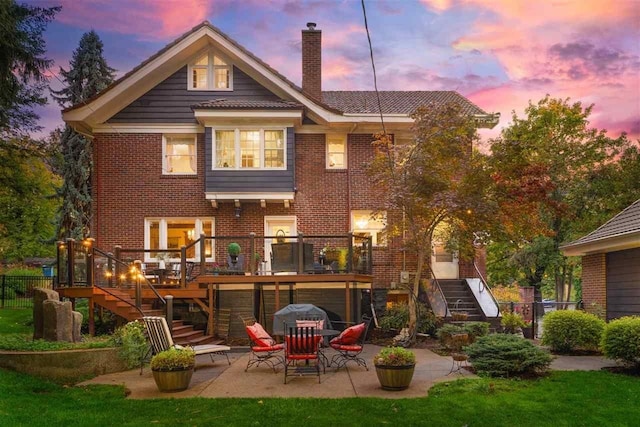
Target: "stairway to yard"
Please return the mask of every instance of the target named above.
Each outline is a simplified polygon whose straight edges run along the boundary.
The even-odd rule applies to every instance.
[[[127,292],[117,289],[111,289],[107,292],[94,286],[93,291],[94,303],[130,321],[141,319],[142,315],[135,307],[135,301],[131,298]],[[206,344],[220,344],[225,341],[210,335],[205,335],[205,331],[201,330],[196,330],[193,325],[187,324],[181,320],[174,320],[172,327],[172,336],[175,343],[184,346],[188,345],[192,346]],[[151,304],[142,304],[141,309],[145,316],[164,316],[164,310],[158,309],[154,309]]]
[[[484,319],[482,313],[477,305],[475,298],[464,280],[438,280],[442,291],[446,300],[450,312],[465,312],[468,314],[467,321],[483,321]]]

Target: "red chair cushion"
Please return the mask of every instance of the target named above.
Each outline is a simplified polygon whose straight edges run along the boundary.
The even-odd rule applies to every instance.
[[[363,347],[360,345],[353,344],[353,345],[332,344],[331,344],[331,347],[338,351],[349,352],[358,352],[362,351]]]
[[[344,330],[340,335],[336,337],[331,340],[330,344],[339,344],[346,345],[355,344],[365,330],[365,323],[360,323],[360,324],[352,326]]]
[[[286,336],[285,339],[286,346],[289,348],[288,353],[294,352],[296,356],[286,356],[289,358],[309,357],[308,358],[314,357],[318,350],[319,345],[322,339],[322,336],[314,336],[312,341],[310,336],[308,337],[298,336],[300,337],[290,336]],[[304,356],[300,355],[305,352]]]
[[[255,346],[251,349],[255,352],[265,352],[278,351],[283,349],[285,345],[281,344],[274,344],[276,345],[266,346]]]
[[[265,331],[261,324],[257,322],[252,325],[245,327],[247,333],[250,338],[257,346],[264,347],[268,347],[272,346],[276,344],[275,340]]]

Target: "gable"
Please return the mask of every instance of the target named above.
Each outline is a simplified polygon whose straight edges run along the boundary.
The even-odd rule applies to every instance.
[[[188,67],[186,65],[127,106],[108,120],[109,123],[196,123],[192,106],[203,102],[224,99],[237,99],[257,101],[276,101],[280,98],[257,82],[237,67],[233,66],[233,91],[200,91],[188,90],[187,85],[188,76],[187,71]]]

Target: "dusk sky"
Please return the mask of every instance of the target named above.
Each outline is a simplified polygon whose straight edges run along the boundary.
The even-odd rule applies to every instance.
[[[365,0],[380,90],[456,90],[488,112],[501,112],[501,121],[493,131],[481,131],[484,139],[494,136],[510,122],[513,109],[521,116],[529,100],[536,102],[547,94],[595,105],[591,118],[591,126],[607,129],[613,138],[625,130],[633,140],[640,138],[640,0],[395,0],[383,1]],[[360,0],[287,1],[244,0],[27,0],[27,4],[42,6],[62,5],[63,9],[45,32],[48,56],[56,62],[51,69],[52,87],[58,89],[62,86],[55,76],[60,66],[67,69],[69,60],[82,34],[93,28],[104,42],[106,61],[120,76],[202,21],[207,20],[298,85],[301,80],[300,38],[307,21],[316,22],[323,36],[323,90],[373,90],[373,77]],[[61,124],[59,107],[54,103],[39,111],[47,131]]]

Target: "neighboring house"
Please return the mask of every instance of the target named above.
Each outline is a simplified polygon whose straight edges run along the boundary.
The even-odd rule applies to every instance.
[[[376,93],[371,91],[321,91],[321,32],[311,23],[302,33],[302,87],[299,87],[206,21],[157,52],[92,99],[63,111],[63,120],[79,132],[93,138],[93,222],[91,228],[96,247],[111,252],[116,245],[132,248],[181,248],[204,234],[209,236],[274,235],[281,230],[287,235],[344,235],[350,232],[373,238],[373,287],[388,287],[399,280],[404,257],[400,244],[387,243],[382,234],[386,213],[372,217],[380,198],[365,172],[364,164],[373,157],[372,135],[381,130]],[[494,127],[498,117],[487,113],[454,91],[394,91],[379,93],[387,131],[399,142],[410,140],[411,113],[422,104],[455,102],[476,119],[479,127]],[[439,259],[453,265],[448,275],[474,277],[473,263],[457,265],[457,259],[439,254]],[[206,248],[207,261],[213,262],[217,251]],[[199,246],[189,253],[195,260],[201,254]],[[149,253],[143,261],[154,262]],[[268,261],[268,246],[263,249]]]
[[[607,320],[630,315],[640,315],[640,200],[638,200],[597,229],[589,234],[575,241],[560,247],[562,251],[566,256],[582,256],[582,297],[585,309],[591,311],[605,310]]]

